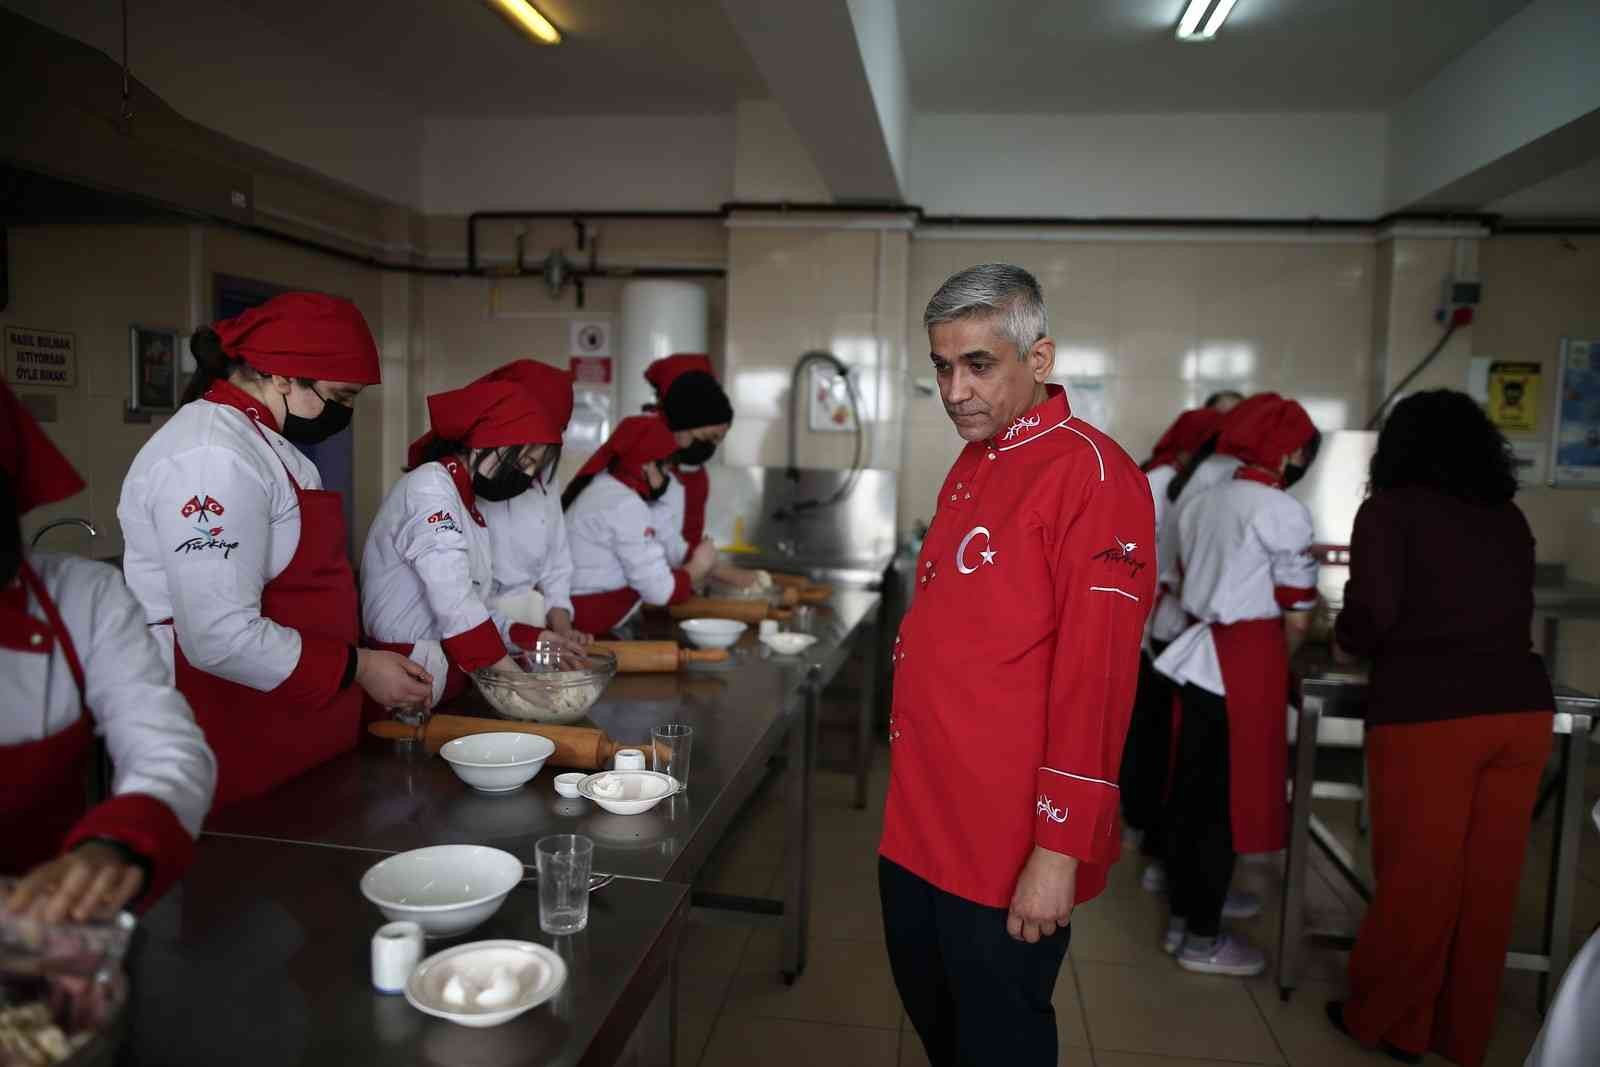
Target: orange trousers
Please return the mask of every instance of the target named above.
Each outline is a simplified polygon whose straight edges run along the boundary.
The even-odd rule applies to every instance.
[[[1427,723],[1375,726],[1366,735],[1372,850],[1377,885],[1349,962],[1350,997],[1344,1008],[1345,1025],[1356,1039],[1370,1046],[1383,1040],[1410,1052],[1434,1052],[1465,1067],[1481,1066],[1493,1030],[1533,807],[1541,774],[1550,752],[1552,717],[1549,711],[1475,716]]]

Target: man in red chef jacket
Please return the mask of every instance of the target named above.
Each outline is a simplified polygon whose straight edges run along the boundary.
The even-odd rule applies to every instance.
[[[1109,437],[1073,416],[1063,388],[1046,384],[1056,356],[1039,283],[1021,267],[986,263],[952,276],[929,301],[924,317],[942,401],[965,446],[943,485],[917,567],[916,593],[895,645],[891,783],[880,850],[880,891],[890,963],[903,1003],[934,1064],[1056,1064],[1057,1040],[1051,996],[1069,941],[1071,910],[1098,895],[1119,852],[1118,769],[1136,684],[1141,634],[1155,586],[1153,505],[1147,479]]]

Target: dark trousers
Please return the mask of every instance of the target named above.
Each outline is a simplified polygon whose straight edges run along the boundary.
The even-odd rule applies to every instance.
[[[1011,939],[1006,928],[1007,910],[982,906],[943,891],[881,856],[879,862],[880,897],[892,974],[909,1019],[922,1040],[932,1067],[974,1067],[999,1063],[1012,1067],[1056,1067],[1058,1050],[1055,1016],[1051,1001],[1056,980],[1070,941],[1070,926],[1034,944]]]
[[[1186,919],[1191,936],[1212,937],[1219,933],[1221,912],[1235,865],[1231,820],[1228,716],[1224,699],[1190,684],[1180,690],[1181,718],[1172,792],[1169,805],[1167,867],[1172,916]]]
[[[1137,690],[1119,773],[1122,813],[1127,825],[1144,833],[1140,850],[1147,856],[1162,858],[1163,819],[1167,798],[1172,736],[1172,709],[1175,687],[1171,680],[1155,670],[1150,654],[1141,653]],[[1166,647],[1164,643],[1153,645],[1156,656]]]

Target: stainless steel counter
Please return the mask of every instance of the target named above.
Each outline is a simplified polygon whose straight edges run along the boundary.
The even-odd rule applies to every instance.
[[[1287,999],[1297,983],[1304,945],[1309,942],[1348,948],[1354,944],[1354,930],[1313,927],[1307,921],[1305,901],[1310,846],[1317,845],[1339,873],[1364,899],[1370,899],[1371,888],[1357,869],[1354,859],[1311,811],[1312,795],[1323,795],[1316,780],[1317,739],[1327,737],[1329,725],[1357,726],[1364,717],[1368,680],[1359,670],[1331,665],[1324,650],[1307,649],[1295,661],[1301,679],[1301,703],[1293,745],[1291,819],[1283,893],[1278,961],[1278,983],[1282,999]],[[1600,699],[1558,686],[1553,732],[1561,741],[1561,756],[1557,790],[1556,829],[1548,877],[1547,908],[1538,952],[1508,952],[1507,967],[1539,972],[1541,1006],[1570,961],[1573,899],[1584,813],[1582,803],[1589,730],[1600,709]],[[1349,744],[1353,732],[1342,731],[1341,743]],[[1349,799],[1361,796],[1358,789],[1341,794]]]
[[[689,904],[686,886],[620,879],[591,896],[589,926],[580,934],[555,939],[539,931],[537,888],[531,884],[515,888],[495,916],[463,938],[428,942],[427,953],[470,939],[515,938],[550,945],[569,963],[568,982],[553,1000],[497,1028],[474,1030],[426,1016],[397,996],[375,993],[370,984],[369,939],[383,918],[358,892],[359,877],[380,855],[371,852],[235,838],[205,837],[183,882],[143,918],[130,959],[132,995],[121,1062],[128,1067],[292,1067],[296,1065],[413,1064],[573,1065],[616,1062],[636,1031],[652,1042],[650,1062],[670,1063],[676,949]]]

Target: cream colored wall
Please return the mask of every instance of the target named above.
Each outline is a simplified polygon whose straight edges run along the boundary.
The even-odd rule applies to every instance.
[[[14,388],[21,396],[32,394],[55,399],[58,419],[43,428],[88,483],[85,491],[59,504],[36,510],[23,522],[25,538],[50,521],[70,515],[90,519],[101,535],[91,541],[81,530],[64,528],[50,533],[40,547],[104,557],[122,553],[122,536],[115,515],[121,485],[134,454],[164,418],[145,424],[123,422],[129,394],[129,327],[134,324],[187,330],[189,314],[189,234],[184,227],[113,226],[9,227],[10,303],[0,315],[6,325],[75,333],[78,380],[73,388]]]
[[[1015,262],[1036,274],[1044,290],[1057,349],[1056,378],[1065,382],[1076,411],[1111,435],[1140,461],[1174,416],[1218,389],[1275,390],[1299,397],[1322,429],[1360,426],[1370,406],[1374,248],[1370,242],[1154,241],[918,238],[912,242],[907,327],[910,376],[932,386],[921,315],[928,299],[948,276],[972,263]],[[900,515],[902,529],[931,516],[937,490],[960,445],[937,397],[914,392],[908,402]]]

